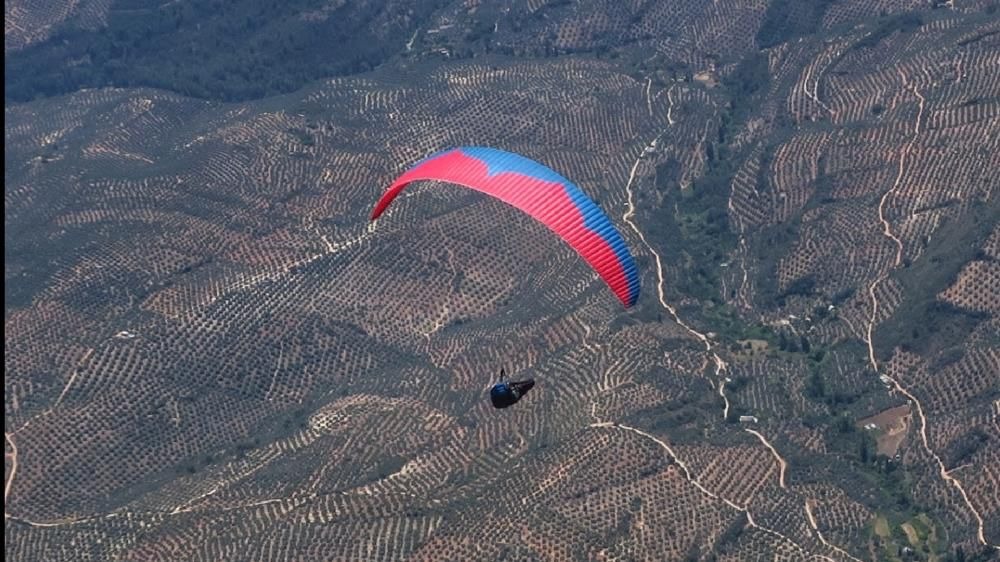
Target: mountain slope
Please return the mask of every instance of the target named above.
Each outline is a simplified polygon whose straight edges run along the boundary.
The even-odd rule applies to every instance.
[[[903,545],[928,554],[972,557],[997,542],[998,294],[998,201],[992,170],[999,168],[998,31],[985,3],[911,12],[909,3],[830,2],[780,15],[781,2],[643,2],[630,6],[515,3],[471,10],[458,3],[435,9],[406,47],[372,72],[319,80],[289,94],[231,103],[146,88],[88,90],[5,106],[5,550],[12,559],[656,559],[892,559]],[[395,174],[434,149],[461,144],[486,144],[527,154],[570,176],[612,215],[643,268],[644,293],[628,313],[571,250],[517,211],[457,187],[413,188],[373,227],[366,222],[370,206]],[[530,397],[508,412],[492,411],[483,392],[501,366],[539,379]]]

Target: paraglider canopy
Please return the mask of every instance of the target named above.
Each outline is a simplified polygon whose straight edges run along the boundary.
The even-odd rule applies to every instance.
[[[487,147],[460,147],[439,152],[421,160],[396,179],[376,204],[370,219],[376,220],[409,183],[421,180],[434,180],[458,184],[488,194],[525,212],[553,231],[578,252],[604,280],[626,307],[632,306],[638,299],[640,284],[635,263],[621,236],[605,213],[573,183],[553,170],[535,161],[513,153]]]

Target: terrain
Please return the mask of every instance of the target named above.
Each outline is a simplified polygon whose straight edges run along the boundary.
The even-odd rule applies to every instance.
[[[572,4],[540,1],[422,3],[403,19],[394,6],[289,3],[239,27],[198,1],[176,19],[177,33],[133,31],[175,4],[17,1],[5,3],[5,558],[12,560],[990,560],[1000,543],[1000,208],[1000,19],[992,2],[718,0]],[[376,223],[366,221],[373,202],[396,174],[435,149],[466,144],[496,146],[540,160],[573,180],[612,216],[640,264],[644,294],[627,312],[571,249],[514,209],[452,185],[414,186]],[[497,412],[484,392],[501,367],[539,382],[517,407]],[[311,52],[320,37],[334,37],[348,54],[319,69]],[[249,62],[224,58],[245,48],[262,54]],[[183,53],[215,53],[200,68]],[[262,82],[240,68],[273,69]],[[287,51],[264,40],[291,36]]]

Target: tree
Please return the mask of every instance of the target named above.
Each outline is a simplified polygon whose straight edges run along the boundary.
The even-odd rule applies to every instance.
[[[859,458],[862,464],[867,464],[871,459],[871,445],[869,440],[865,434],[862,434],[860,439],[858,448]]]
[[[823,378],[818,369],[813,369],[807,381],[805,389],[805,393],[808,398],[815,400],[821,400],[825,395],[825,383]]]

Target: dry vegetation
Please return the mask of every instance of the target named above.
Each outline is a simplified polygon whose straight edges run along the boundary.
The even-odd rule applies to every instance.
[[[494,38],[508,50],[545,41],[563,51],[597,49],[608,35],[634,39],[649,57],[682,65],[671,72],[588,55],[519,61],[501,55],[450,62],[429,42],[404,67],[324,81],[287,96],[236,105],[199,101],[152,89],[99,90],[5,107],[5,554],[13,560],[153,560],[288,559],[415,560],[858,560],[878,550],[876,518],[898,509],[869,482],[880,474],[825,423],[831,413],[845,417],[850,440],[854,423],[885,422],[906,481],[906,499],[945,548],[1000,544],[998,265],[996,169],[1000,169],[998,27],[967,2],[867,46],[861,19],[910,7],[911,2],[833,2],[817,36],[763,50],[769,80],[759,104],[732,126],[724,90],[765,15],[765,1],[711,2],[659,2],[633,12],[595,3]],[[373,200],[403,167],[438,147],[485,143],[536,157],[573,178],[611,214],[643,266],[644,296],[628,314],[577,256],[536,223],[499,203],[450,185],[414,185],[374,227],[365,223]],[[688,270],[666,234],[676,192],[693,193],[719,164],[710,153],[725,126],[734,167],[723,196],[733,237],[710,311],[675,287]],[[9,50],[42,39],[46,22],[69,16],[43,7],[7,3],[5,41]],[[540,381],[527,400],[502,413],[490,409],[483,392],[500,366]],[[928,329],[923,301],[945,316],[933,346],[915,345],[912,329]],[[443,46],[466,8],[458,3],[439,15]],[[712,313],[737,310],[747,329],[714,326]],[[721,82],[691,80],[687,73],[705,72]],[[902,429],[878,416],[891,408]],[[757,341],[752,354],[731,343]]]

